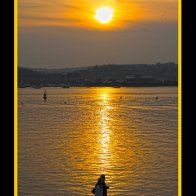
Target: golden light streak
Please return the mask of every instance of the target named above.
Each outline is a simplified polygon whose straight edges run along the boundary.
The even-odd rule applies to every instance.
[[[105,173],[106,169],[110,167],[109,164],[110,148],[109,150],[110,140],[110,135],[112,130],[110,130],[109,120],[109,94],[107,93],[107,89],[101,89],[100,92],[101,109],[100,112],[100,149],[100,160],[101,162],[100,173]]]

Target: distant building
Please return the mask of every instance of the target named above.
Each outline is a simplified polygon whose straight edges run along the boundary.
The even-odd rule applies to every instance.
[[[126,76],[126,81],[129,82],[153,82],[156,80],[151,76],[141,76],[137,75],[139,76]]]

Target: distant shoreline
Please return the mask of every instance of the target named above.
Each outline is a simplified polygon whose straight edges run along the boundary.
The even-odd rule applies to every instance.
[[[178,69],[177,64],[171,63],[162,64],[158,63],[159,64],[151,65],[146,64],[140,65],[102,65],[84,69],[80,70],[74,70],[66,72],[68,70],[50,70],[50,72],[47,70],[35,70],[23,68],[19,68],[18,83],[19,87],[25,88],[26,87],[30,87],[38,89],[42,87],[60,87],[64,88],[75,87],[112,87],[116,88],[123,87],[150,87],[173,86],[178,86]]]
[[[116,89],[121,88],[143,88],[147,87],[145,88],[154,87],[178,87],[178,85],[162,85],[146,86],[138,86],[134,85],[136,86],[122,86],[118,87],[108,86],[72,86],[68,88],[65,88],[63,89],[76,88],[115,88],[113,89],[118,88]],[[64,87],[60,86],[48,86],[36,87],[29,86],[25,87],[17,87],[21,89],[28,88],[38,89],[49,88],[62,88]]]

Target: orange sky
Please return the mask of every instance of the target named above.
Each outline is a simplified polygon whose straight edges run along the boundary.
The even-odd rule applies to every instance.
[[[178,20],[177,16],[178,10],[178,0],[19,0],[19,66],[28,67],[54,68],[63,67],[93,66],[97,64],[121,64],[166,62],[170,61],[177,62],[178,32]],[[103,6],[111,7],[114,11],[113,20],[106,24],[102,24],[95,19],[96,10]]]
[[[95,29],[100,28],[109,28],[107,29],[130,27],[134,25],[132,24],[143,22],[177,22],[177,0],[102,0],[37,0],[19,0],[19,27],[27,27],[44,26],[51,27],[55,26],[62,27],[66,26]],[[109,24],[104,26],[97,22],[94,18],[95,10],[102,6],[111,6],[114,10],[114,17],[113,21]]]

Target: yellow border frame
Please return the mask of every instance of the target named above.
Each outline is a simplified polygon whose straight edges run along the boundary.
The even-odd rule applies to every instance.
[[[14,196],[18,196],[18,0],[14,0]]]
[[[182,55],[182,0],[178,0],[178,196],[181,196],[182,194],[182,97],[181,99],[182,93]]]
[[[14,196],[18,196],[18,0],[14,0]],[[182,75],[181,77],[182,71],[182,4],[181,0],[178,0],[178,196],[182,196],[182,123],[182,101],[181,97],[182,93]]]

